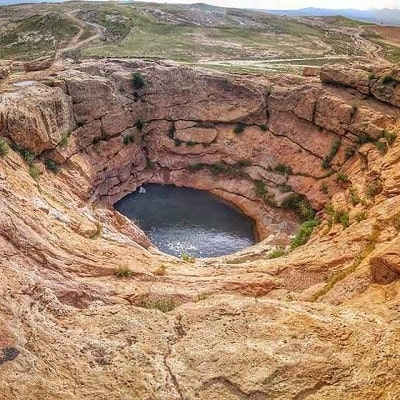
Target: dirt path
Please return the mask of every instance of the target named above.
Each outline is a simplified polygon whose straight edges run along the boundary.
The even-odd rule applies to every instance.
[[[362,36],[364,32],[362,25],[355,27],[344,27],[334,26],[322,20],[318,20],[314,19],[312,22],[308,19],[303,17],[298,17],[297,20],[302,23],[312,26],[320,28],[328,32],[343,34],[349,36],[354,43],[354,45],[362,49],[365,53],[365,57],[369,58],[373,61],[379,63],[386,64],[390,62],[381,54],[384,54],[382,46],[367,39]]]
[[[81,10],[77,9],[66,13],[67,17],[74,21],[79,27],[79,31],[76,36],[73,37],[66,47],[59,49],[56,54],[56,60],[61,59],[64,52],[68,51],[75,50],[86,45],[86,44],[102,37],[104,28],[97,24],[84,21],[76,17],[75,14]],[[81,39],[85,31],[88,26],[89,26],[95,29],[96,33],[92,36],[86,39],[82,40]]]

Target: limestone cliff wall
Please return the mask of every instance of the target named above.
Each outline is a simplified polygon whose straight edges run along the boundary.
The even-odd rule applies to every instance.
[[[217,399],[395,399],[400,396],[398,351],[400,254],[398,233],[400,228],[398,114],[396,69],[323,67],[320,79],[286,76],[271,78],[230,76],[155,62],[107,60],[83,62],[65,70],[26,76],[41,79],[41,83],[25,88],[7,87],[0,96],[0,138],[14,147],[0,157],[0,295],[0,399]],[[111,209],[112,203],[145,182],[161,182],[209,190],[234,203],[257,220],[263,242],[232,256],[189,263],[158,253],[138,227]],[[306,196],[322,220],[308,243],[277,259],[268,259],[272,247],[286,245],[300,222],[295,213],[279,206],[293,192]],[[119,279],[114,272],[120,267],[131,270],[132,276]],[[133,73],[140,73],[144,86],[132,84]],[[161,304],[175,309],[165,314],[157,309]]]

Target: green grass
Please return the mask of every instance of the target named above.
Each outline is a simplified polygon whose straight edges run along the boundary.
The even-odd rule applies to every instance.
[[[177,306],[177,302],[172,298],[168,297],[163,297],[151,298],[147,296],[144,296],[141,300],[141,306],[148,309],[156,309],[164,313],[171,311]]]
[[[15,58],[21,60],[28,60],[46,55],[51,55],[55,53],[56,49],[73,38],[78,33],[79,29],[75,23],[71,20],[62,15],[62,13],[53,12],[45,15],[34,15],[20,20],[14,28],[3,31],[0,36],[0,42],[2,45],[0,48],[0,58]]]
[[[180,257],[182,260],[190,263],[194,263],[195,262],[195,258],[189,254],[187,253],[182,253]]]
[[[12,147],[13,150],[19,153],[24,160],[28,165],[32,164],[35,158],[35,154],[28,149],[15,144],[13,144]]]
[[[50,170],[55,173],[58,171],[58,164],[52,159],[49,158],[45,160],[45,164],[46,168]]]
[[[388,74],[384,75],[381,79],[381,83],[384,85],[389,85],[395,81],[395,80],[392,75]]]
[[[227,164],[226,162],[222,161],[212,164],[206,164],[202,163],[190,164],[188,165],[187,169],[191,171],[197,171],[201,170],[206,169],[210,171],[212,175],[216,176],[220,175],[224,175],[236,177],[244,177],[249,176],[242,170],[246,167],[251,165],[251,160],[244,159],[234,164]]]
[[[278,248],[273,250],[268,254],[267,259],[273,259],[278,258],[286,254],[286,251],[283,249]]]
[[[114,275],[118,278],[130,277],[134,275],[133,271],[130,270],[129,267],[125,266],[121,267],[120,267],[115,270]]]
[[[316,219],[311,219],[309,220],[304,222],[299,228],[291,242],[291,249],[294,249],[298,247],[307,243],[313,232],[314,228],[320,224],[320,221]]]
[[[4,157],[5,156],[9,153],[10,149],[10,148],[7,142],[2,138],[0,138],[0,157]]]
[[[33,164],[29,166],[29,175],[36,181],[38,181],[40,175],[39,172],[38,168],[36,167],[37,166]]]
[[[288,210],[292,210],[298,215],[301,220],[305,221],[309,220],[313,220],[315,213],[308,199],[304,196],[300,194],[296,193],[292,193],[285,198],[281,203],[281,207]]]
[[[103,229],[102,224],[100,222],[96,221],[95,226],[96,224],[96,230],[90,237],[91,239],[95,239],[100,237],[102,235]]]
[[[331,163],[334,157],[335,157],[339,150],[341,145],[341,140],[340,138],[336,138],[332,144],[331,148],[330,148],[329,152],[325,157],[322,163],[322,167],[325,169],[329,169],[331,165]]]
[[[347,267],[343,269],[337,273],[331,276],[328,282],[322,289],[317,292],[311,297],[310,301],[315,302],[323,296],[327,294],[336,284],[346,278],[347,276],[356,271],[357,268],[362,262],[375,248],[375,244],[373,241],[369,241],[365,246],[356,256],[353,262]]]
[[[273,168],[273,172],[274,171],[280,174],[285,175],[292,175],[293,173],[293,171],[291,167],[283,163],[279,163]]]

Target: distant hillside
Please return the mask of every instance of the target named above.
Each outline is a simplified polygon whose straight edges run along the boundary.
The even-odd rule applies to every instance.
[[[379,24],[400,26],[400,10],[396,9],[373,9],[367,10],[345,9],[333,9],[335,10],[318,8],[305,8],[297,10],[262,10],[271,14],[291,16],[335,16],[340,15],[348,18]]]

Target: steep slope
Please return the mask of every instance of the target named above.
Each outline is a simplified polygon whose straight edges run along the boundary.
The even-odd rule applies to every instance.
[[[42,81],[19,89],[4,82],[0,105],[0,210],[0,264],[3,282],[0,303],[1,392],[5,399],[107,399],[139,398],[144,399],[321,399],[325,398],[394,399],[400,395],[398,354],[399,271],[398,236],[400,208],[398,182],[398,148],[399,78],[397,69],[324,67],[320,79],[285,76],[271,80],[212,73],[159,62],[116,60],[81,62],[64,71],[30,73],[23,77]],[[112,209],[112,203],[145,182],[162,182],[208,190],[234,203],[257,221],[261,243],[237,254],[218,259],[206,259],[188,263],[163,254],[154,248],[139,228]],[[308,243],[279,258],[269,259],[272,248],[289,246],[291,237],[305,218],[312,218],[314,209],[322,221]],[[115,271],[130,270],[130,276],[119,278]]]

